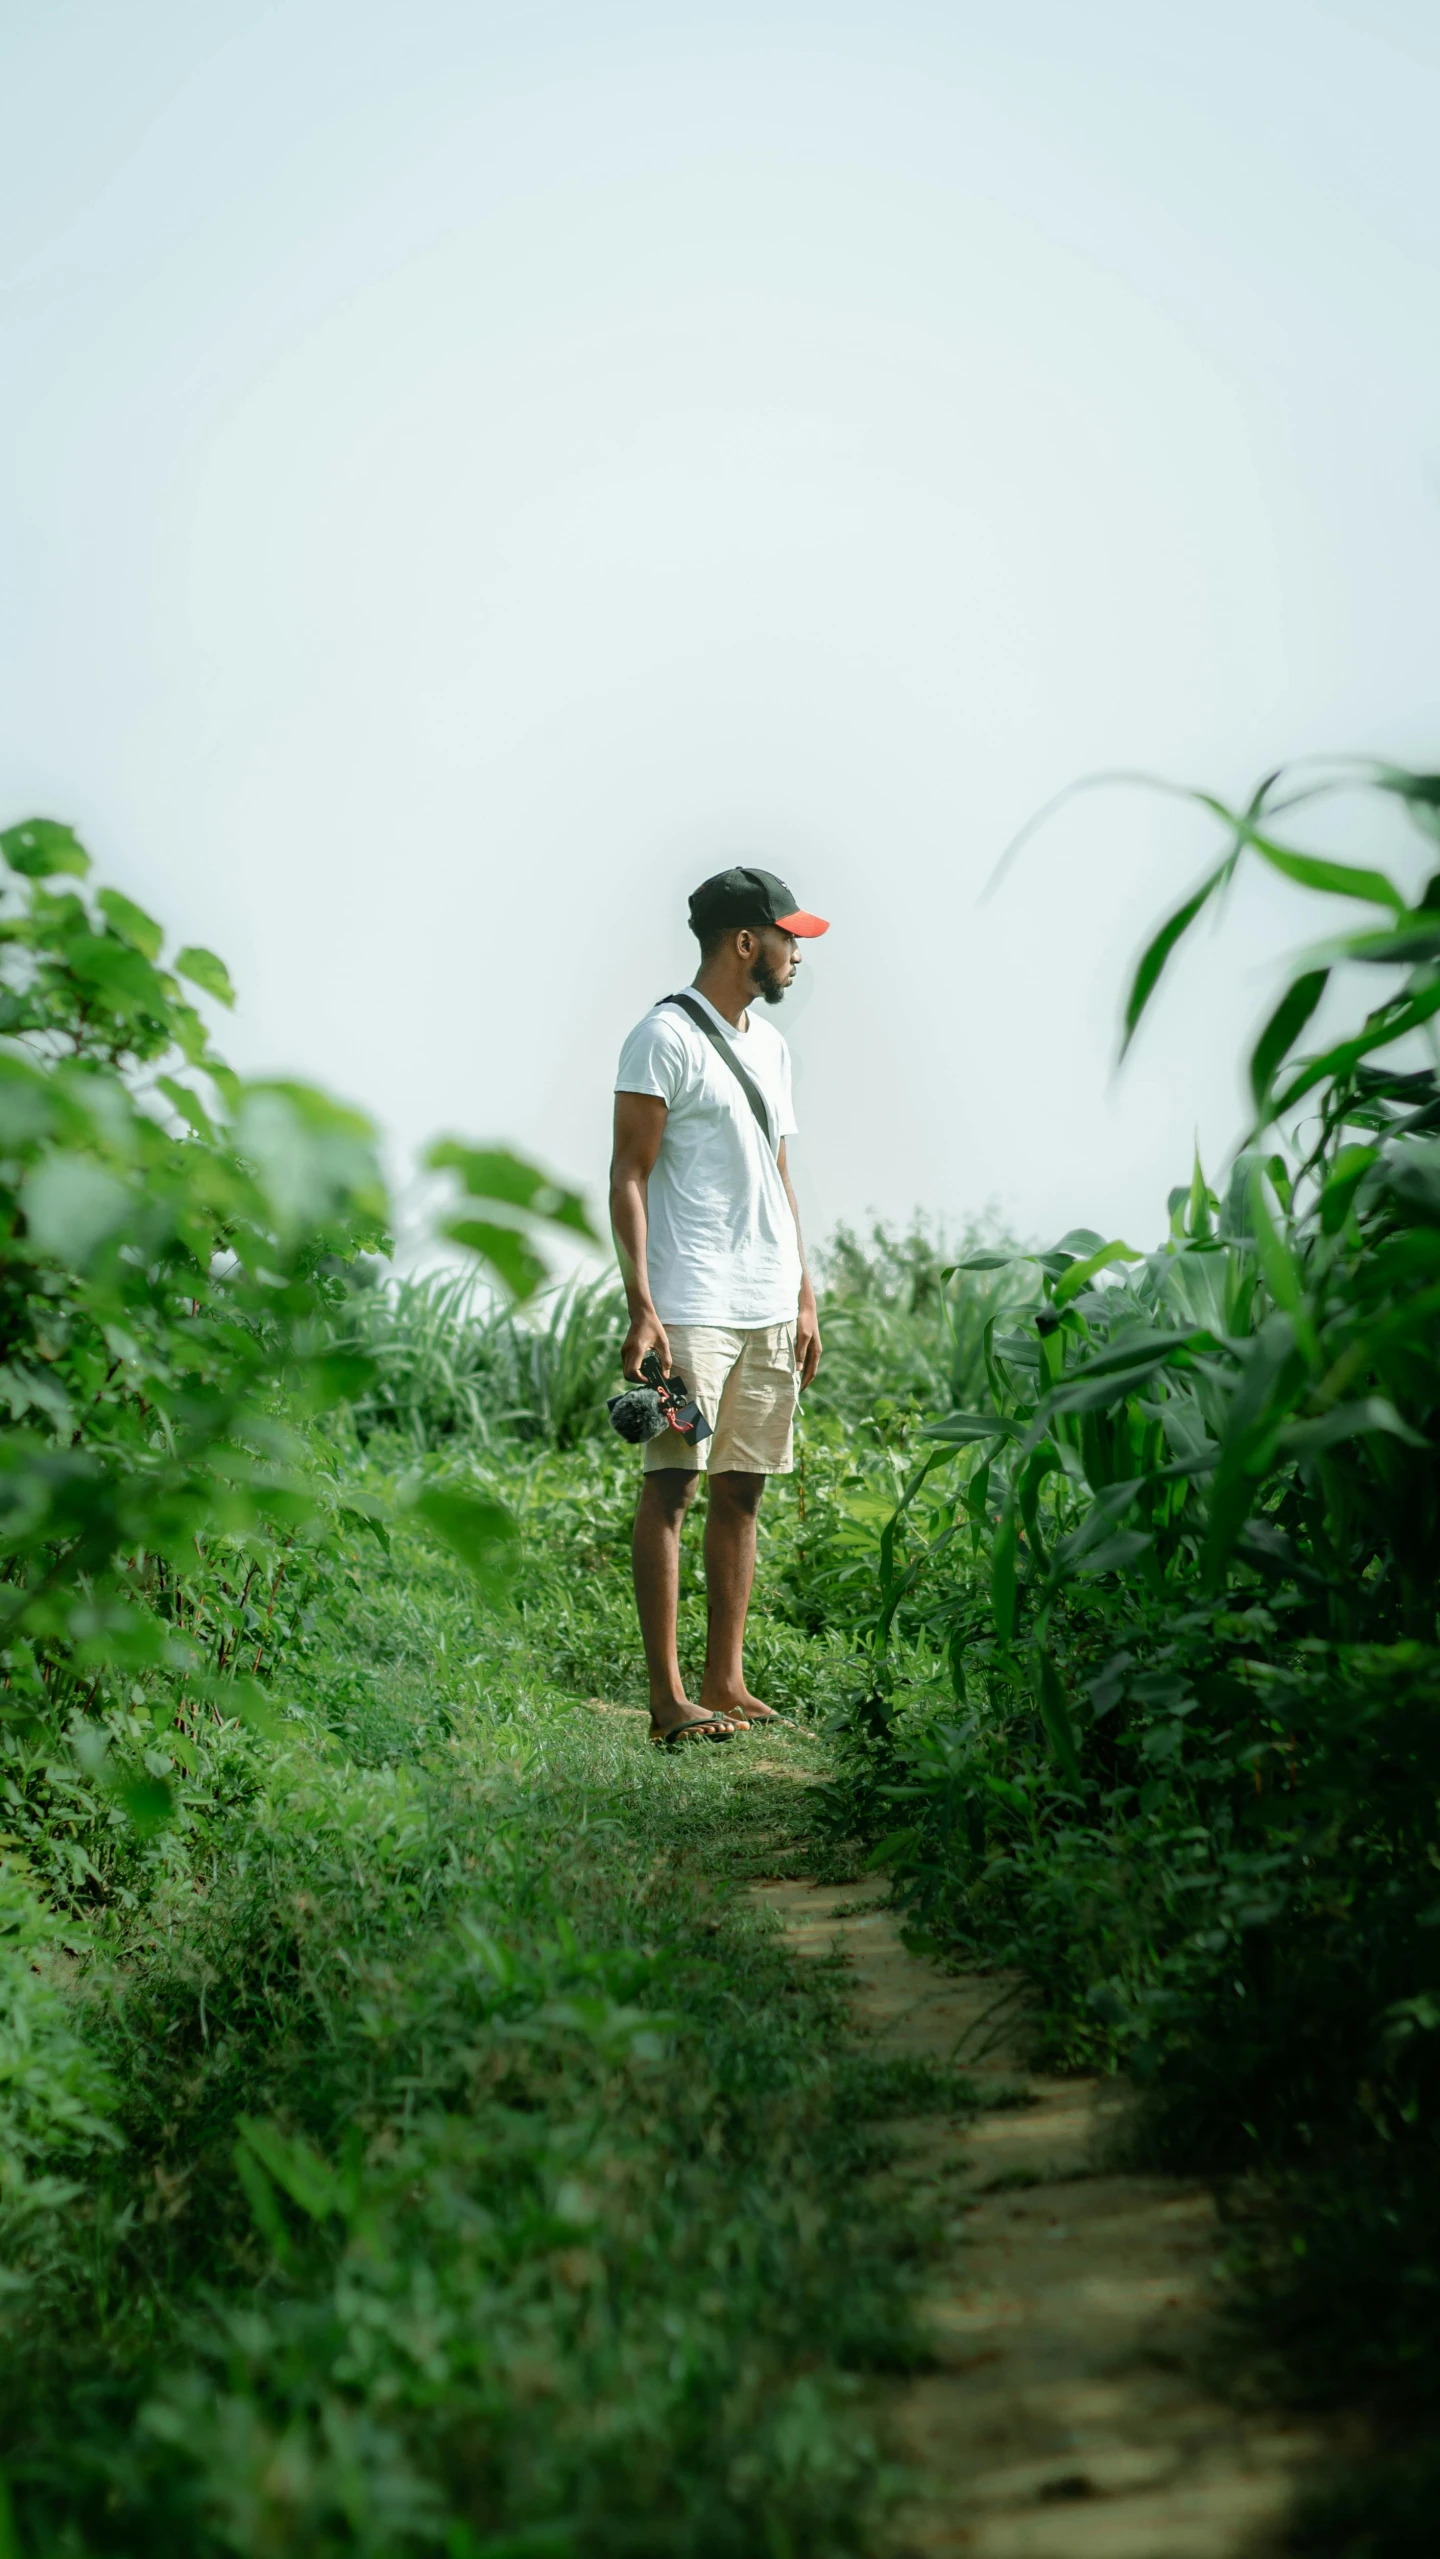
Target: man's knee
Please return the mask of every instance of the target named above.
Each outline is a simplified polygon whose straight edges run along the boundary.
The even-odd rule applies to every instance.
[[[682,1468],[659,1468],[645,1474],[642,1483],[642,1501],[668,1519],[682,1519],[694,1501],[700,1480],[698,1470]]]
[[[762,1473],[729,1470],[712,1474],[710,1481],[710,1504],[742,1514],[751,1515],[759,1509],[767,1479]]]

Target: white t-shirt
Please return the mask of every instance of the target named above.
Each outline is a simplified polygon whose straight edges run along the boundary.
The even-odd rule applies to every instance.
[[[657,1004],[628,1036],[621,1055],[615,1090],[659,1095],[667,1105],[664,1135],[648,1185],[648,1272],[653,1303],[662,1323],[698,1323],[750,1328],[790,1321],[796,1316],[802,1270],[795,1221],[772,1148],[768,1146],[741,1085],[696,1025],[675,1004]],[[777,1141],[795,1134],[788,1047],[780,1033],[749,1009],[747,1030],[738,1031],[692,986],[684,992],[708,1014],[766,1100]]]

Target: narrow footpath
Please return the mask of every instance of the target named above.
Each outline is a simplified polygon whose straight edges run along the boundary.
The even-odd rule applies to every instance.
[[[1205,2187],[1175,2178],[1113,2170],[1117,2100],[1112,2083],[1027,2073],[1019,2052],[1017,1987],[996,1974],[951,1974],[907,1951],[881,1889],[784,1881],[753,1886],[801,1957],[843,1956],[851,1971],[851,2015],[881,2054],[924,2056],[959,2067],[981,2095],[981,2112],[962,2122],[928,2118],[892,2124],[900,2174],[919,2190],[946,2234],[922,2306],[937,2365],[880,2393],[892,2445],[918,2482],[892,2530],[898,2559],[1252,2559],[1283,2547],[1282,2523],[1301,2470],[1320,2448],[1314,2429],[1225,2406],[1198,2376],[1214,2314],[1215,2207]]]

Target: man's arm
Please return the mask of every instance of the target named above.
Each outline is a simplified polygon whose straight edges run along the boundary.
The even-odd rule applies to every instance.
[[[814,1287],[807,1265],[798,1207],[788,1173],[785,1141],[781,1140],[778,1156],[778,1167],[795,1221],[802,1273],[797,1315],[796,1356],[802,1390],[810,1384],[819,1365],[822,1349]]]
[[[622,1370],[627,1379],[639,1379],[643,1357],[656,1351],[668,1376],[671,1364],[668,1340],[651,1301],[647,1262],[648,1217],[647,1212],[648,1179],[657,1159],[666,1124],[667,1106],[661,1096],[621,1091],[615,1095],[614,1132],[610,1194],[611,1225],[625,1287],[630,1323],[622,1352]]]

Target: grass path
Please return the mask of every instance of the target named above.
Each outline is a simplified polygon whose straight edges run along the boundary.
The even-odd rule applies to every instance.
[[[545,1611],[481,1621],[449,1563],[401,1540],[315,1650],[307,1709],[265,1750],[242,1736],[64,1992],[105,2076],[110,2132],[34,2220],[25,2282],[0,2294],[0,2461],[16,2523],[0,2559],[426,2559],[874,2559],[881,2551],[1019,2559],[1210,2559],[1277,2515],[1305,2440],[1225,2412],[1191,2376],[1205,2328],[1210,2207],[1195,2188],[1092,2171],[1101,2092],[1077,2082],[1028,2082],[995,2033],[994,1980],[950,1976],[913,1956],[825,1814],[826,1745],[790,1727],[663,1755],[645,1746],[643,1712],[581,1692],[554,1660]],[[882,2436],[926,2482],[897,2515]]]
[[[949,1975],[908,1951],[877,1887],[826,1887],[789,1879],[755,1886],[798,1956],[846,1960],[852,2016],[881,2058],[961,2065],[981,2096],[981,2111],[964,2121],[931,2116],[887,2124],[899,2154],[891,2175],[939,2231],[920,2313],[935,2367],[880,2388],[891,2444],[924,2482],[895,2520],[894,2549],[936,2559],[1229,2559],[1276,2548],[1297,2475],[1318,2446],[1311,2431],[1224,2405],[1199,2377],[1213,2329],[1214,2206],[1206,2189],[1174,2178],[1108,2169],[1117,2121],[1107,2084],[1026,2074],[1015,2044],[1015,2003],[1004,1982],[980,1973]]]

